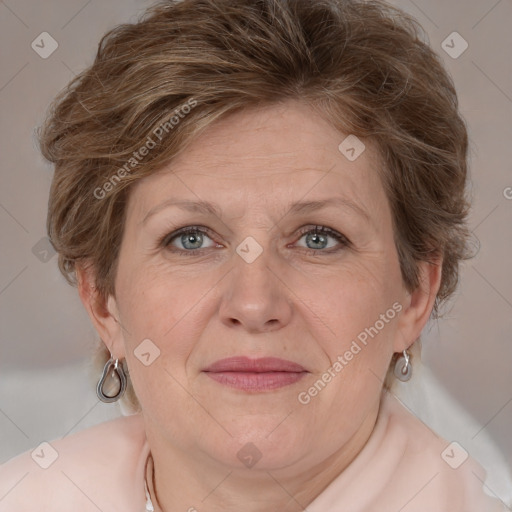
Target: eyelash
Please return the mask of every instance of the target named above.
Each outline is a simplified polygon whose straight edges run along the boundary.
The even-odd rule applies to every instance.
[[[317,255],[321,253],[333,254],[343,249],[351,246],[351,242],[343,235],[328,227],[322,226],[309,227],[309,226],[301,229],[299,233],[299,240],[306,234],[310,233],[328,235],[336,239],[342,246],[338,248],[331,248],[327,250],[319,249],[313,249],[301,248],[310,255]],[[160,239],[158,243],[158,247],[169,248],[171,242],[179,236],[186,234],[199,232],[207,235],[212,239],[211,232],[208,228],[200,226],[189,226],[177,230],[170,234],[167,234]],[[209,248],[184,250],[174,247],[170,251],[177,254],[196,255],[201,255],[206,250],[214,248]]]

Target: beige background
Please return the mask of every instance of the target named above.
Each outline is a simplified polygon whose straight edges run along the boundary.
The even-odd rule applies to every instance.
[[[91,63],[99,40],[105,31],[121,22],[132,21],[150,2],[131,0],[46,0],[7,0],[0,3],[1,76],[0,80],[1,150],[0,225],[2,234],[0,267],[0,463],[47,440],[67,435],[120,414],[118,406],[99,403],[85,370],[95,333],[75,292],[58,273],[55,255],[45,262],[44,256],[46,208],[52,173],[36,150],[33,133],[52,97],[78,72]],[[460,432],[470,453],[483,453],[483,445],[492,439],[505,460],[512,462],[512,273],[510,269],[512,242],[512,50],[512,0],[447,1],[403,0],[394,3],[417,17],[427,31],[432,45],[445,61],[458,89],[462,112],[469,125],[471,141],[471,165],[474,208],[470,224],[482,247],[476,259],[464,265],[459,293],[445,319],[427,329],[424,338],[424,361],[434,383],[423,392],[433,405],[443,403],[447,413],[424,416],[442,436],[452,440]],[[44,60],[30,46],[42,32],[48,32],[59,43],[56,51]],[[457,58],[450,57],[440,45],[455,30],[470,46]],[[500,466],[488,457],[484,463],[496,482],[494,490],[505,500],[505,486],[497,475]],[[462,421],[456,403],[463,407],[474,419]]]

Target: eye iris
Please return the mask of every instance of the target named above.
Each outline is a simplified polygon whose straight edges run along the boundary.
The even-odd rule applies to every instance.
[[[318,243],[319,239],[321,244],[323,242],[327,242],[327,237],[318,233],[311,233],[307,235],[307,241],[309,241],[313,239],[313,244]],[[325,245],[321,247],[320,248],[324,248],[325,246]],[[313,247],[315,248],[319,248],[320,247]]]
[[[194,232],[194,234],[190,233],[183,234],[181,238],[181,241],[184,247],[187,248],[194,249],[199,248],[202,242],[202,235],[198,232]],[[196,246],[191,247],[187,247],[187,242],[191,242],[192,244],[196,243]]]

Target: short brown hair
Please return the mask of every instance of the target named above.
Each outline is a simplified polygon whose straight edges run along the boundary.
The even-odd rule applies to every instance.
[[[439,57],[430,48],[420,24],[399,9],[379,0],[166,0],[148,9],[135,24],[121,24],[102,36],[94,63],[73,79],[56,98],[39,133],[40,147],[45,158],[55,164],[47,222],[48,235],[58,254],[59,268],[70,284],[76,284],[76,264],[90,263],[96,271],[96,285],[101,297],[114,296],[114,282],[130,184],[164,166],[196,136],[216,120],[239,110],[295,99],[308,103],[342,132],[375,141],[383,162],[382,179],[392,210],[395,239],[403,280],[409,291],[419,287],[418,261],[434,262],[436,255],[443,255],[441,283],[432,314],[438,317],[438,306],[453,293],[457,285],[459,261],[469,257],[466,219],[469,205],[465,196],[468,142],[466,127],[460,114],[454,86]],[[145,144],[150,145],[149,139],[156,144],[140,160],[133,155]],[[155,135],[164,129],[162,140]]]

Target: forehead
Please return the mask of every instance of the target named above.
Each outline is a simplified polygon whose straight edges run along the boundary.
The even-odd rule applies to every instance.
[[[266,209],[278,204],[336,196],[365,205],[370,210],[375,209],[384,199],[380,176],[380,159],[376,148],[369,140],[364,140],[364,150],[353,136],[345,143],[349,134],[339,132],[310,106],[298,101],[289,101],[283,104],[267,106],[235,113],[211,125],[166,167],[136,183],[130,194],[129,207],[138,217],[145,216],[150,209],[170,196],[221,204],[222,208],[235,207],[238,199],[240,208],[259,205]],[[347,145],[355,148],[357,158],[351,161],[346,155]]]

